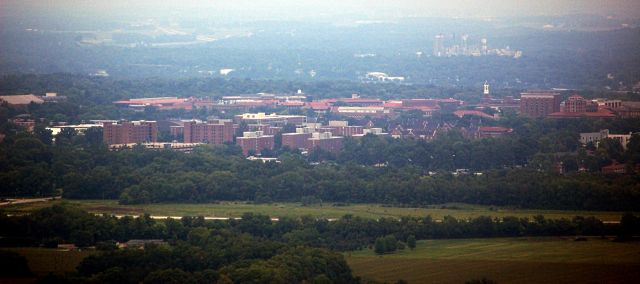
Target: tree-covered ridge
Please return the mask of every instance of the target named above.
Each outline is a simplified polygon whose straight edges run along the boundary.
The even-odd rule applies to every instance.
[[[384,139],[368,136],[360,140],[350,140],[335,160],[314,164],[299,154],[284,152],[280,155],[280,163],[263,163],[244,160],[236,146],[229,145],[197,147],[193,153],[146,150],[140,147],[125,151],[111,152],[104,147],[91,131],[83,136],[70,136],[58,135],[56,145],[44,144],[52,138],[38,129],[34,135],[21,134],[9,137],[0,146],[0,193],[4,196],[48,196],[61,193],[64,197],[84,199],[99,198],[118,199],[123,203],[182,202],[209,202],[219,200],[240,200],[260,202],[283,201],[300,201],[310,197],[332,202],[407,204],[418,206],[451,202],[460,202],[491,205],[508,205],[526,208],[602,210],[638,210],[639,198],[638,175],[607,176],[596,173],[575,173],[560,175],[549,171],[557,161],[573,161],[576,168],[578,159],[586,165],[596,170],[615,158],[631,165],[638,162],[638,137],[634,136],[626,152],[614,152],[600,148],[595,156],[568,155],[564,157],[533,148],[518,139],[493,139],[467,140],[453,133],[439,137],[433,141]],[[482,175],[452,175],[451,171],[457,168],[470,168],[472,172],[481,171]],[[576,147],[576,141],[568,141],[569,147]],[[553,147],[564,147],[561,140]],[[307,159],[320,158],[317,154]]]
[[[576,216],[572,219],[547,219],[542,216],[537,216],[531,219],[514,217],[494,218],[484,216],[468,219],[457,219],[448,215],[442,220],[434,220],[431,216],[371,219],[346,215],[336,220],[316,219],[309,216],[285,217],[273,221],[269,216],[244,213],[240,219],[222,220],[206,220],[202,217],[183,217],[179,220],[175,219],[154,220],[148,214],[137,217],[128,216],[119,218],[109,215],[96,215],[65,204],[43,208],[25,216],[0,215],[0,226],[3,246],[31,246],[36,245],[53,246],[59,243],[74,243],[81,247],[96,245],[104,250],[109,248],[109,242],[126,242],[133,239],[162,239],[173,245],[182,240],[192,245],[216,247],[221,250],[227,248],[247,253],[241,258],[250,258],[273,255],[268,251],[280,251],[282,242],[294,246],[307,246],[337,250],[353,250],[373,246],[377,238],[391,236],[399,241],[411,243],[410,239],[475,238],[531,236],[559,236],[582,235],[590,236],[609,235],[630,236],[637,233],[640,225],[638,217],[626,213],[619,224],[605,224],[596,218]],[[261,250],[250,249],[257,240],[268,240],[274,243],[255,244],[265,247]]]
[[[94,246],[101,252],[84,260],[78,268],[78,275],[68,275],[72,281],[95,283],[210,283],[217,281],[241,283],[253,282],[264,283],[357,283],[342,255],[329,250],[344,250],[372,249],[381,254],[393,252],[398,249],[414,248],[416,239],[513,237],[526,236],[593,236],[616,235],[622,240],[640,233],[640,217],[625,213],[619,224],[604,224],[594,217],[578,217],[554,220],[538,216],[532,219],[511,217],[496,219],[484,216],[466,220],[446,217],[442,220],[435,220],[428,216],[423,217],[383,218],[377,220],[346,216],[333,221],[308,217],[284,218],[274,221],[267,216],[247,213],[237,220],[206,220],[202,217],[184,217],[180,219],[155,220],[147,216],[117,218],[113,216],[91,214],[71,206],[54,205],[23,216],[0,215],[0,246],[38,246],[53,247],[62,243],[73,243],[81,247]],[[116,243],[154,239],[164,242],[144,246],[116,249]]]

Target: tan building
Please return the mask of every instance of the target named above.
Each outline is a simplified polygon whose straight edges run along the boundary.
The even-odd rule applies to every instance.
[[[287,124],[301,125],[306,122],[306,116],[298,115],[280,115],[273,113],[274,114],[258,113],[245,113],[241,115],[236,115],[234,118],[234,122],[238,123],[243,122],[247,124],[265,125],[276,126],[283,126]]]
[[[0,102],[5,102],[10,105],[13,106],[25,106],[30,104],[31,103],[40,104],[44,103],[44,101],[41,97],[33,95],[34,94],[28,94],[26,95],[18,95],[4,96],[0,96]]]
[[[588,143],[593,143],[596,147],[601,140],[607,138],[617,140],[622,146],[625,150],[632,136],[632,133],[626,134],[611,134],[608,129],[606,129],[599,132],[587,133],[580,133],[580,140],[581,144],[585,145]]]
[[[339,106],[341,107],[333,107],[332,112],[348,117],[356,118],[375,117],[383,117],[388,116],[390,117],[395,116],[393,110],[383,107],[374,106],[362,107],[345,107]]]

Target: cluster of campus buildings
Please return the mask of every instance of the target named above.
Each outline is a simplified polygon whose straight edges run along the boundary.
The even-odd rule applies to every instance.
[[[167,148],[188,151],[198,144],[238,144],[245,155],[260,154],[264,149],[273,150],[276,145],[304,151],[311,151],[318,148],[335,153],[341,149],[344,137],[359,137],[370,134],[400,138],[432,139],[440,132],[455,127],[446,123],[431,121],[425,118],[445,109],[454,110],[453,114],[461,118],[469,116],[482,120],[497,119],[496,115],[486,114],[483,109],[513,109],[526,117],[571,118],[596,117],[600,118],[625,117],[640,117],[640,102],[598,99],[588,100],[578,95],[573,95],[562,101],[560,93],[549,91],[534,91],[522,93],[519,98],[510,97],[494,98],[490,96],[489,85],[485,83],[482,97],[479,103],[471,105],[457,99],[411,99],[385,100],[374,98],[363,98],[355,94],[347,98],[314,100],[301,91],[288,95],[279,95],[260,93],[254,95],[226,96],[216,100],[209,98],[185,98],[169,97],[132,99],[113,102],[119,106],[141,111],[150,107],[160,110],[188,110],[205,108],[242,113],[230,119],[211,119],[207,121],[189,120],[157,121],[119,121],[105,120],[76,125],[63,125],[50,127],[54,135],[64,128],[72,128],[81,132],[91,127],[103,127],[103,142],[114,149],[144,143],[146,147],[163,149]],[[362,122],[362,125],[351,125],[346,121],[329,121],[327,125],[307,121],[307,115],[285,115],[248,112],[257,108],[290,110],[294,113],[305,113],[330,114]],[[52,93],[42,96],[26,95],[0,97],[1,100],[13,105],[24,105],[34,103],[55,102],[65,98]],[[510,128],[478,124],[462,131],[468,131],[470,138],[498,137],[513,132]],[[371,120],[391,121],[401,113],[411,110],[418,110],[423,113],[424,119],[404,121],[400,124],[387,124],[384,129],[375,127]],[[11,121],[32,130],[36,122],[28,117],[17,116]],[[158,143],[158,132],[167,132],[180,143]]]
[[[275,146],[275,138],[278,133],[282,135],[281,146],[304,151],[311,151],[319,149],[335,153],[341,150],[344,137],[360,137],[370,133],[376,135],[387,135],[379,128],[364,128],[360,126],[350,126],[347,121],[330,121],[328,125],[323,125],[319,123],[306,123],[306,116],[294,115],[283,115],[259,113],[246,113],[236,116],[233,120],[217,119],[211,119],[205,122],[196,120],[182,120],[170,122],[169,130],[173,137],[182,137],[182,143],[158,143],[158,122],[151,121],[114,122],[110,121],[102,122],[103,132],[103,141],[113,149],[128,147],[141,143],[150,148],[170,148],[176,150],[188,150],[199,144],[230,144],[234,143],[241,147],[245,155],[261,154],[264,150],[273,150]],[[295,132],[287,133],[280,133],[285,125],[296,125]],[[241,124],[247,130],[236,137],[234,136]]]
[[[178,109],[191,110],[197,108],[205,108],[223,111],[232,111],[247,112],[256,108],[276,108],[308,110],[320,113],[328,112],[352,118],[377,117],[394,117],[400,112],[412,109],[421,110],[428,116],[446,106],[461,106],[463,101],[452,99],[425,99],[385,100],[373,98],[361,98],[356,93],[349,98],[326,99],[314,101],[299,90],[297,94],[279,96],[271,94],[261,93],[254,95],[232,96],[225,96],[218,100],[198,98],[182,98],[172,97],[146,98],[117,101],[113,104],[135,110],[143,111],[147,107],[154,107],[160,110],[167,110]]]
[[[417,99],[385,100],[373,98],[361,98],[356,94],[349,98],[324,99],[315,101],[300,90],[294,95],[278,95],[262,93],[253,95],[231,96],[225,96],[218,100],[207,98],[184,98],[170,97],[134,99],[113,102],[117,105],[136,110],[142,110],[147,107],[154,107],[160,110],[206,108],[224,111],[233,110],[243,112],[247,112],[257,107],[265,108],[298,109],[323,113],[331,113],[347,117],[359,119],[366,117],[373,118],[394,118],[398,113],[409,110],[419,110],[429,116],[448,106],[455,108],[462,106],[469,106],[462,101],[454,99]],[[594,117],[598,118],[629,117],[640,117],[640,102],[601,99],[589,100],[576,94],[563,101],[559,92],[549,91],[532,91],[521,93],[519,98],[508,96],[498,99],[492,98],[489,92],[489,85],[485,83],[483,95],[481,102],[475,106],[505,109],[509,108],[517,110],[521,115],[532,117],[569,118]],[[467,110],[467,115],[483,115],[477,112]]]
[[[534,117],[565,118],[613,118],[618,116],[623,118],[636,117],[640,117],[640,103],[627,101],[600,99],[590,100],[578,95],[573,95],[561,102],[560,94],[549,92],[531,92],[522,94],[520,100],[520,113],[527,116]]]

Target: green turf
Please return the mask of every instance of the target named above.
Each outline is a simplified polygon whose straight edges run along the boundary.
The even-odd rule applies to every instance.
[[[223,217],[239,217],[246,212],[251,212],[263,214],[273,217],[281,217],[288,216],[293,217],[308,215],[324,218],[338,218],[347,214],[368,218],[392,217],[397,218],[404,216],[425,216],[430,215],[436,219],[442,219],[446,214],[459,218],[470,218],[482,216],[502,217],[506,216],[527,217],[531,218],[536,215],[543,215],[547,218],[571,218],[575,216],[594,216],[604,221],[619,221],[622,213],[620,212],[579,211],[543,210],[527,210],[464,204],[456,204],[436,205],[425,208],[388,207],[376,204],[353,204],[346,206],[334,206],[328,202],[322,205],[304,206],[298,203],[249,204],[244,202],[228,202],[197,204],[174,203],[166,204],[134,205],[120,205],[114,200],[62,200],[46,202],[5,206],[0,209],[10,213],[24,213],[56,203],[65,202],[79,206],[91,212],[97,213],[128,214],[138,215],[145,213],[162,216],[200,216]]]
[[[428,240],[419,242],[415,250],[405,250],[377,257],[371,250],[366,250],[346,253],[347,259],[355,274],[364,278],[380,281],[392,282],[403,279],[411,283],[462,283],[471,279],[480,279],[484,277],[503,283],[633,283],[640,279],[640,242],[620,243],[605,239],[593,238],[580,242],[567,238],[500,238],[493,239]]]

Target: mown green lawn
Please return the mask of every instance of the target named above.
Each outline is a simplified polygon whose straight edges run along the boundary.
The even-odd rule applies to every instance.
[[[586,241],[575,241],[570,238],[549,238],[506,238],[484,239],[434,240],[419,241],[415,250],[405,250],[382,256],[375,255],[372,250],[366,250],[346,253],[346,258],[355,274],[364,278],[380,281],[394,282],[402,278],[410,283],[461,283],[473,279],[489,278],[500,283],[636,283],[640,278],[640,242],[617,243],[607,239],[590,238]]]
[[[577,211],[516,209],[464,204],[455,204],[435,205],[425,208],[388,207],[377,204],[352,204],[345,206],[336,206],[330,203],[325,203],[321,205],[303,206],[299,203],[252,204],[244,202],[228,202],[197,204],[174,203],[139,205],[119,205],[116,200],[56,200],[54,201],[6,206],[0,208],[0,210],[16,214],[23,213],[54,204],[64,202],[75,205],[94,213],[125,214],[139,215],[145,213],[161,216],[198,216],[221,217],[239,217],[246,212],[250,212],[268,215],[272,217],[295,217],[306,215],[322,218],[338,218],[347,214],[368,218],[374,218],[389,217],[398,218],[402,216],[425,216],[430,215],[435,219],[440,219],[448,215],[458,218],[470,218],[482,216],[502,217],[506,216],[527,217],[531,218],[536,215],[543,215],[547,218],[572,218],[576,216],[594,216],[604,221],[619,221],[623,212]]]

